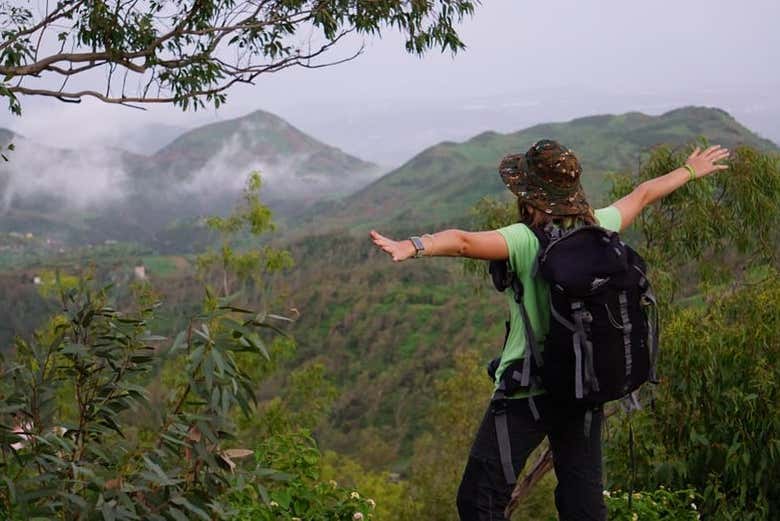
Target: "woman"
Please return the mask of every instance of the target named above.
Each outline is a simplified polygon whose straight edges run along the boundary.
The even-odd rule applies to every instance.
[[[423,256],[457,256],[488,260],[506,260],[524,286],[523,302],[537,341],[541,344],[548,330],[549,318],[548,287],[540,277],[532,277],[532,266],[539,250],[539,241],[529,227],[543,227],[549,224],[564,228],[593,223],[612,231],[621,231],[629,226],[644,208],[690,181],[727,168],[718,162],[728,158],[728,151],[718,146],[694,150],[683,167],[641,184],[629,194],[611,205],[594,211],[586,200],[580,182],[581,166],[570,150],[551,140],[542,140],[533,145],[526,153],[506,156],[500,163],[499,172],[504,182],[517,198],[520,222],[494,231],[472,232],[449,230],[397,242],[371,230],[371,240],[396,262]],[[558,484],[555,491],[555,501],[561,520],[605,520],[607,515],[602,495],[601,447],[600,429],[603,411],[588,414],[591,436],[583,435],[586,411],[582,407],[553,405],[541,390],[514,394],[505,405],[511,443],[512,466],[517,471],[522,469],[528,456],[547,435],[552,451]],[[500,460],[494,417],[490,408],[485,415],[474,441],[458,493],[457,504],[462,521],[502,520],[513,488],[505,479]],[[525,332],[518,305],[510,294],[510,330],[496,375],[497,383],[506,367],[522,358],[526,348]]]

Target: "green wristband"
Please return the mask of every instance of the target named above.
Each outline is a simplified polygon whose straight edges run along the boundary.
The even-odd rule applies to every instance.
[[[689,172],[691,181],[696,179],[696,173],[694,168],[690,165],[686,163],[683,166],[684,170],[685,169]]]

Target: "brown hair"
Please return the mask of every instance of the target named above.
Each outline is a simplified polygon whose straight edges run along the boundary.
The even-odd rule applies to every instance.
[[[562,228],[570,228],[577,224],[596,225],[597,223],[592,207],[588,206],[588,211],[580,214],[564,216],[556,216],[548,214],[517,198],[518,216],[518,222],[525,224],[530,227],[535,228],[545,228],[548,224],[552,223]]]

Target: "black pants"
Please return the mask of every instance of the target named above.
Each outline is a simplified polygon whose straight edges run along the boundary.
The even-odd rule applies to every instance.
[[[555,502],[561,521],[605,521],[607,512],[603,500],[601,444],[601,426],[604,412],[600,409],[593,411],[589,432],[586,433],[585,409],[552,403],[546,396],[534,398],[540,415],[538,422],[533,417],[527,399],[506,400],[506,410],[514,469],[518,473],[522,470],[529,455],[543,440],[545,436],[549,437],[558,484],[555,490]],[[458,492],[457,505],[461,521],[505,521],[504,512],[514,487],[507,484],[500,461],[494,414],[489,407],[475,439]]]

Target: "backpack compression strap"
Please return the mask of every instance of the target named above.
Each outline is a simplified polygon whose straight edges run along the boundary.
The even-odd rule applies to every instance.
[[[524,305],[523,298],[524,291],[522,284],[515,274],[511,281],[515,301],[519,306],[524,327],[526,342],[526,350],[525,355],[526,362],[523,367],[523,375],[521,381],[521,385],[526,386],[530,385],[530,375],[531,357],[532,355],[538,369],[543,366],[543,361],[537,341],[530,322],[530,318]]]
[[[491,407],[493,412],[500,459],[505,479],[508,485],[514,485],[517,479],[511,452],[511,444],[506,411],[505,381],[501,381],[491,401]],[[522,284],[514,273],[509,272],[509,284],[512,288],[515,302],[519,305],[524,327],[526,342],[526,347],[522,372],[520,379],[521,386],[532,388],[530,371],[533,358],[538,367],[542,367],[543,363],[540,350],[531,326],[529,317],[523,302],[523,296],[524,292]],[[541,419],[533,395],[527,398],[530,410],[535,421]],[[497,278],[491,262],[491,272],[495,283]],[[499,288],[499,284],[495,285]]]

